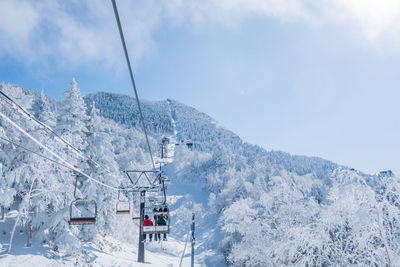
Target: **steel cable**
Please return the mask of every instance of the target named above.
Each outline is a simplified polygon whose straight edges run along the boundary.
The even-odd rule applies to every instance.
[[[69,163],[54,152],[44,145],[39,141],[24,130],[17,124],[8,118],[7,116],[0,112],[0,116],[2,117],[8,122],[33,141],[38,145],[48,152],[53,156],[62,162],[64,164],[59,164],[61,165],[77,173],[78,173],[92,181],[108,188],[115,190],[127,191],[131,191],[133,189],[129,188],[122,188],[114,187],[97,180],[89,175],[85,173]],[[21,148],[23,147],[19,145]]]
[[[40,121],[36,118],[30,113],[17,103],[10,97],[6,94],[4,92],[0,91],[0,95],[4,97],[7,101],[4,101],[7,103],[17,108],[17,110],[25,116],[32,120],[39,125],[43,127],[46,132],[53,134],[56,138],[57,141],[57,139],[62,142],[68,147],[72,149],[80,158],[85,159],[91,162],[97,167],[101,168],[102,169],[111,175],[113,176],[116,175],[112,173],[107,169],[103,166],[87,156],[81,151],[59,135],[49,126],[44,123]],[[1,98],[0,98],[0,99],[5,100]]]
[[[127,50],[124,36],[116,4],[115,0],[112,0],[112,1],[114,12],[118,27],[123,48],[128,67],[132,85],[135,95],[137,104],[143,129],[145,135],[148,148],[152,163],[154,169],[156,168],[155,165],[150,145],[147,132],[144,121],[144,119],[139,99],[137,91],[133,74],[128,54]]]

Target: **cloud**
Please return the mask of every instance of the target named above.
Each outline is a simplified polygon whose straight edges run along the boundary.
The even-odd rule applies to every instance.
[[[400,2],[396,0],[337,0],[333,2],[330,14],[330,17],[336,22],[349,27],[352,32],[360,41],[365,43],[370,46],[385,50],[395,50],[398,52],[400,49]]]
[[[90,1],[57,1],[47,0],[39,1],[17,0],[2,0],[0,4],[0,50],[0,56],[9,55],[24,63],[46,62],[49,58],[61,65],[77,65],[98,63],[106,65],[112,68],[120,66],[123,61],[122,49],[112,7],[111,1],[94,0]],[[152,35],[161,17],[155,2],[141,1],[138,6],[132,2],[122,1],[119,6],[121,18],[129,47],[130,55],[137,59],[145,56],[152,51],[153,45]]]
[[[333,24],[353,32],[360,42],[373,45],[378,44],[400,46],[399,38],[400,34],[400,2],[396,0],[323,0],[319,1],[307,0],[142,0],[136,1],[117,1],[128,45],[130,55],[137,60],[152,54],[155,48],[153,34],[165,23],[195,27],[201,27],[205,24],[218,24],[234,28],[250,17],[270,18],[287,23],[301,23],[319,25]],[[50,58],[62,65],[102,64],[114,68],[124,63],[118,34],[110,1],[99,0],[83,1],[74,0],[68,1],[44,0],[40,1],[18,0],[2,0],[0,4],[0,56],[9,55],[22,62],[29,63],[45,61]]]
[[[230,26],[240,23],[245,19],[252,16],[271,17],[277,18],[281,20],[296,20],[301,18],[304,19],[307,15],[307,13],[302,2],[298,0],[205,0],[201,1],[191,0],[173,0],[164,6],[166,16],[168,16],[170,20],[177,20],[181,22],[187,21],[193,24],[214,23],[219,23]]]
[[[0,45],[2,53],[8,53],[15,56],[25,54],[25,48],[29,46],[31,41],[34,37],[36,27],[40,20],[40,15],[34,7],[28,3],[15,1],[0,1]]]

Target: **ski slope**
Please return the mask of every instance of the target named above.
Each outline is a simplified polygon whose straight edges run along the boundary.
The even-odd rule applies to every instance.
[[[289,262],[297,266],[347,266],[357,262],[359,266],[397,266],[400,262],[400,214],[400,179],[389,170],[372,175],[316,157],[298,156],[279,151],[269,151],[242,141],[240,137],[220,125],[207,115],[174,100],[160,101],[143,101],[144,118],[149,122],[150,145],[156,150],[162,137],[168,137],[167,158],[155,160],[164,164],[163,170],[171,181],[167,186],[171,231],[167,242],[146,243],[145,266],[178,266],[186,242],[183,266],[189,263],[190,245],[186,243],[193,212],[196,217],[196,266],[226,266],[226,262],[233,266],[284,266]],[[128,216],[116,215],[115,206],[119,199],[116,190],[82,180],[78,188],[74,186],[74,178],[69,170],[65,170],[28,153],[14,144],[1,141],[0,160],[0,205],[8,208],[5,222],[0,222],[0,266],[44,266],[48,265],[101,266],[140,266],[137,262],[139,224]],[[7,105],[0,105],[0,111],[38,140],[71,163],[111,186],[127,187],[131,182],[123,175],[124,170],[150,170],[149,157],[133,99],[126,96],[103,93],[88,96],[84,102],[73,82],[65,101],[52,101],[12,85],[0,87],[41,120],[53,126],[57,132],[106,168],[111,175],[94,166],[78,160],[59,142],[45,135],[42,130]],[[70,202],[74,199],[74,187],[82,197],[95,200],[99,207],[98,221],[95,226],[68,226]],[[0,118],[0,136],[37,151],[39,147],[3,118]],[[27,222],[32,220],[33,247],[25,248]],[[135,211],[139,210],[137,196],[129,195]],[[15,233],[11,253],[7,254],[11,233]],[[162,197],[161,193],[148,193],[145,198]],[[19,215],[20,219],[14,232],[14,226]]]
[[[84,243],[84,253],[77,255],[63,255],[63,251],[54,252],[54,248],[49,247],[36,241],[34,235],[32,246],[26,248],[27,236],[26,229],[16,226],[10,254],[8,252],[11,233],[18,216],[18,211],[16,206],[11,207],[5,214],[5,220],[0,223],[0,266],[76,266],[88,264],[92,266],[179,266],[182,257],[182,266],[190,266],[190,225],[191,211],[187,204],[207,205],[207,194],[201,190],[202,185],[195,186],[174,181],[172,174],[167,197],[171,212],[171,233],[168,237],[168,241],[155,241],[145,243],[145,263],[141,264],[137,262],[138,241],[129,243],[119,240],[111,235],[105,235],[92,242]],[[209,236],[209,230],[218,218],[214,217],[210,218],[214,221],[197,228],[200,235],[196,247],[200,247],[195,258],[195,266],[204,266],[205,259],[213,259],[214,251],[205,249],[201,235]],[[167,158],[155,157],[155,161],[166,167],[174,162],[175,149],[177,141],[176,136],[175,124],[173,121],[174,134],[167,137],[171,140],[167,146]],[[138,227],[135,228],[131,225],[139,222],[119,215],[121,219],[122,225],[129,230],[135,231],[138,236]],[[223,260],[220,262],[219,266],[223,266]],[[153,193],[147,193],[148,198]],[[200,218],[205,215],[198,214]]]
[[[26,237],[25,233],[19,233],[14,241],[12,253],[8,254],[2,249],[0,257],[0,266],[29,266],[33,267],[52,266],[82,266],[87,264],[93,266],[179,266],[180,257],[184,247],[184,243],[180,241],[170,238],[167,242],[159,243],[157,242],[146,244],[145,263],[142,264],[137,262],[137,247],[133,244],[122,243],[110,237],[105,237],[104,242],[108,245],[108,249],[101,250],[99,247],[92,243],[85,244],[85,248],[86,254],[73,256],[55,257],[54,258],[50,248],[35,243],[29,248],[25,247]],[[190,266],[190,251],[187,250],[181,266]],[[3,246],[4,238],[8,235],[2,235],[1,242]],[[202,266],[201,263],[196,262],[195,266]]]
[[[11,253],[7,253],[8,245],[11,229],[17,215],[17,211],[13,210],[7,212],[5,221],[0,223],[1,234],[0,237],[0,266],[28,266],[32,267],[53,266],[73,266],[89,264],[95,266],[179,266],[185,243],[181,240],[169,237],[167,242],[159,242],[145,243],[145,263],[141,264],[137,262],[137,244],[122,243],[111,236],[106,236],[101,240],[102,246],[89,242],[84,245],[85,254],[77,255],[55,256],[51,248],[47,246],[34,241],[31,247],[26,247],[26,234],[25,229],[18,227],[15,234]],[[190,252],[188,244],[181,266],[186,266],[190,265]],[[202,262],[196,261],[195,266],[203,266]]]

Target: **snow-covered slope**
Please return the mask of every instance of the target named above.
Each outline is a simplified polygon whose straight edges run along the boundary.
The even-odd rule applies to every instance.
[[[143,101],[143,111],[150,135],[151,145],[171,182],[168,186],[168,200],[171,212],[171,233],[168,242],[146,244],[146,261],[153,266],[177,266],[189,232],[191,215],[196,214],[196,264],[200,266],[269,266],[294,265],[299,266],[376,265],[381,266],[390,262],[399,264],[399,210],[400,182],[389,170],[373,176],[315,157],[295,156],[279,151],[268,151],[258,146],[249,144],[205,114],[174,100],[159,101]],[[138,224],[129,218],[115,215],[116,192],[81,179],[78,188],[78,194],[97,201],[99,205],[99,219],[95,226],[71,227],[67,225],[69,204],[73,198],[74,178],[70,172],[5,141],[1,141],[0,168],[2,174],[0,203],[9,209],[5,222],[0,224],[5,233],[0,238],[1,249],[0,264],[36,262],[41,266],[55,262],[69,265],[89,263],[100,266],[137,266]],[[134,98],[103,92],[82,97],[73,82],[65,100],[58,102],[10,85],[3,85],[1,89],[80,149],[88,156],[103,165],[105,169],[98,168],[85,159],[80,158],[4,102],[0,110],[41,142],[82,170],[111,186],[125,186],[129,184],[123,173],[125,169],[151,168]],[[0,135],[36,151],[45,152],[2,118]],[[159,143],[163,137],[168,137],[167,159],[159,159]],[[26,225],[32,222],[33,248],[25,248]],[[128,195],[136,211],[138,208],[138,195]],[[188,253],[184,261],[188,263]],[[10,251],[10,238],[13,246]]]

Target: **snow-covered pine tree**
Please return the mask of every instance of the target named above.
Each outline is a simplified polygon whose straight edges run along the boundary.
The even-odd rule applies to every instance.
[[[88,117],[86,113],[87,109],[85,103],[81,94],[77,86],[77,82],[73,78],[70,84],[70,87],[64,93],[65,100],[63,105],[58,116],[57,127],[63,138],[64,138],[74,146],[81,150],[84,150],[86,146],[85,139],[89,133],[86,126],[88,119]]]
[[[33,115],[40,121],[51,127],[54,127],[56,123],[56,118],[54,117],[54,113],[47,97],[44,93],[44,90],[42,90],[39,97],[36,98],[33,103],[32,107]]]
[[[4,182],[3,186],[7,185],[9,189],[4,191],[5,195],[2,205],[8,206],[12,204],[18,207],[18,213],[15,220],[13,228],[10,234],[10,239],[8,251],[12,250],[12,243],[15,231],[18,226],[25,225],[31,220],[33,208],[31,200],[35,197],[35,190],[39,190],[37,187],[39,176],[42,174],[40,168],[37,164],[33,164],[34,157],[29,153],[17,145],[7,143],[2,145],[4,150],[7,154],[8,164],[7,170],[3,172]],[[33,134],[36,131],[35,124],[19,112],[17,108],[8,102],[4,102],[7,104],[1,106],[1,112],[6,115],[8,119],[2,118],[1,124],[4,130],[3,137],[10,140],[16,144],[22,144],[32,150],[38,151],[38,147],[28,138],[20,133],[17,127],[20,127],[29,134]],[[30,109],[32,105],[35,96],[31,94],[19,87],[15,88],[3,85],[1,89],[9,95],[16,99],[20,99],[20,105],[26,109]]]
[[[76,148],[82,151],[87,147],[87,137],[89,134],[87,127],[88,117],[86,113],[87,108],[77,85],[76,79],[72,79],[70,86],[64,93],[65,99],[58,110],[56,130],[63,139]],[[82,193],[80,189],[89,182],[86,178],[79,175],[73,172],[64,170],[59,172],[60,177],[57,179],[62,179],[67,185],[63,191],[65,195],[66,210],[61,214],[59,214],[58,220],[53,219],[51,223],[53,231],[53,239],[56,247],[68,251],[74,251],[74,253],[79,253],[80,247],[78,238],[92,236],[91,231],[88,227],[80,226],[69,227],[67,223],[69,215],[69,204],[74,198],[73,194],[74,190],[75,180],[78,175],[78,180],[76,194],[78,198],[87,198],[88,196]],[[57,140],[57,145],[53,147],[61,157],[79,169],[84,170],[88,168],[87,160],[78,152],[65,144]],[[86,210],[73,210],[79,214]],[[65,241],[65,239],[69,240],[68,245]]]
[[[110,125],[109,123],[104,123],[104,119],[99,116],[99,111],[96,109],[94,101],[89,109],[88,116],[87,127],[88,131],[87,142],[87,146],[84,152],[91,160],[87,160],[88,168],[85,170],[88,174],[102,182],[115,187],[120,187],[121,177],[114,155]],[[110,229],[115,220],[115,206],[107,204],[110,203],[116,203],[116,192],[91,181],[87,181],[81,189],[82,193],[90,198],[95,200],[98,206],[98,210],[97,231],[104,233]]]

